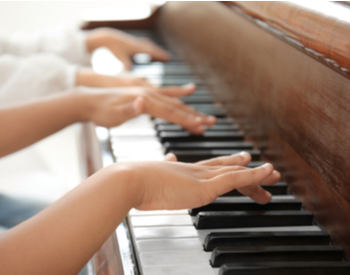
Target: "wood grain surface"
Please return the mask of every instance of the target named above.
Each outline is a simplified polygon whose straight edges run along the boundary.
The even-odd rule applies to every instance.
[[[170,2],[164,9],[161,20],[162,32],[169,42],[196,68],[199,75],[210,85],[211,89],[220,102],[224,103],[231,116],[235,118],[249,137],[257,143],[258,148],[263,150],[265,157],[281,171],[292,192],[301,199],[305,208],[312,211],[318,224],[331,234],[333,242],[342,246],[349,256],[350,250],[350,182],[350,162],[348,158],[350,151],[350,84],[349,80],[312,58],[296,49],[242,16],[221,4],[213,2]]]
[[[291,2],[275,1],[277,2],[268,2],[264,1],[258,2],[229,1],[225,3],[240,7],[246,14],[263,21],[267,23],[272,27],[283,32],[283,33],[296,40],[301,44],[304,49],[311,49],[311,53],[322,62],[339,69],[345,73],[350,78],[350,7],[343,6],[335,2],[313,2],[309,1]]]

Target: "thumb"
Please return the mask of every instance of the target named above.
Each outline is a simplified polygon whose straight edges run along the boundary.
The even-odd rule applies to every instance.
[[[126,55],[122,55],[124,56],[118,56],[118,59],[123,63],[124,67],[124,69],[129,71],[131,69],[132,63],[130,57]]]
[[[115,111],[119,122],[119,124],[124,123],[124,122],[133,118],[139,115],[143,112],[144,108],[144,99],[141,97],[137,97],[133,102],[124,104],[120,106],[116,107]]]
[[[164,161],[177,162],[177,158],[175,154],[171,153],[169,153],[164,157]]]

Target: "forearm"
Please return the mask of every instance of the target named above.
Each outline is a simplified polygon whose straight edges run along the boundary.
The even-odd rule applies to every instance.
[[[136,200],[140,200],[135,192],[136,188],[129,182],[128,172],[123,171],[119,166],[115,165],[102,170],[91,177],[54,204],[34,217],[0,236],[0,265],[3,274],[76,274],[112,233],[128,212],[134,205]]]
[[[0,109],[0,126],[1,130],[0,141],[0,157],[9,154],[34,143],[48,136],[73,123],[85,120],[85,115],[88,111],[88,107],[84,95],[73,92],[61,95],[43,99],[30,103],[23,104],[11,107]]]

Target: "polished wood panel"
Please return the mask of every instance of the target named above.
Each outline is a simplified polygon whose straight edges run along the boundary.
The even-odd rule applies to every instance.
[[[162,32],[168,42],[180,52],[196,68],[198,73],[210,86],[216,97],[225,104],[230,113],[264,153],[265,158],[272,162],[282,173],[292,192],[302,200],[305,208],[314,212],[317,223],[331,234],[333,242],[342,246],[349,256],[350,250],[350,183],[350,163],[348,159],[350,151],[350,83],[348,79],[305,54],[263,29],[254,22],[219,3],[211,2],[169,2],[161,15]],[[339,37],[335,37],[332,43],[337,45]]]
[[[299,41],[294,45],[307,52],[317,59],[350,78],[350,8],[344,6],[334,2],[319,2],[317,3],[308,1],[300,2],[284,2],[280,1],[274,2],[268,2],[264,1],[260,2],[229,1],[225,3],[229,5],[234,5],[240,8],[247,14],[266,23],[289,37]]]

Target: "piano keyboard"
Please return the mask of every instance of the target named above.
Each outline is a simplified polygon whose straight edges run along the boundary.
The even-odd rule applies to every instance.
[[[338,246],[332,245],[328,233],[323,231],[314,223],[312,213],[302,209],[301,202],[288,192],[286,183],[280,182],[273,186],[264,187],[274,196],[268,205],[260,205],[235,190],[222,196],[209,205],[189,210],[165,211],[145,211],[131,210],[127,218],[140,274],[146,275],[175,274],[225,275],[306,274],[350,274],[350,264],[344,260],[343,250]],[[197,84],[198,89],[194,94],[181,100],[202,112],[216,116],[218,120],[217,124],[206,130],[202,136],[193,136],[178,126],[170,124],[160,119],[153,119],[147,115],[142,115],[115,128],[110,129],[112,150],[117,162],[130,161],[163,160],[165,152],[173,152],[182,162],[194,162],[214,157],[233,154],[244,150],[252,154],[251,168],[261,164],[260,151],[255,149],[253,143],[245,141],[245,137],[233,120],[226,116],[226,112],[209,93],[204,83],[193,74],[190,67],[173,53],[173,60],[167,63],[154,62],[133,65],[133,73],[148,78],[151,83],[161,86],[186,84],[190,82]],[[162,43],[152,32],[137,31],[131,34],[153,38],[157,43]]]

